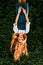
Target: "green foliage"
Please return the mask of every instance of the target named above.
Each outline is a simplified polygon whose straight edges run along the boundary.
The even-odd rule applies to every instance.
[[[42,44],[43,38],[42,39],[43,35],[43,32],[42,34],[43,27],[43,23],[42,25],[43,19],[42,17],[43,9],[42,5],[43,7],[42,3],[43,5],[43,0],[28,0],[29,6],[29,16],[31,24],[30,31],[28,34],[28,38],[27,42],[28,44],[29,56],[28,57],[24,56],[22,57],[20,62],[14,62],[13,58],[12,54],[13,56],[13,52],[11,55],[9,48],[10,46],[11,35],[13,34],[13,29],[12,31],[13,26],[13,22],[14,22],[16,16],[15,11],[15,5],[17,1],[18,0],[0,0],[0,65],[43,65],[43,42]]]

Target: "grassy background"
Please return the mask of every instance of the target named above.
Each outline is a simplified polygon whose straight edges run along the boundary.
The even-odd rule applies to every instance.
[[[43,23],[42,13],[43,15],[43,7],[42,3],[43,5],[43,0],[28,0],[29,6],[29,16],[31,24],[31,28],[29,33],[28,34],[28,38],[27,42],[28,44],[29,56],[27,57],[24,56],[22,57],[20,62],[14,62],[12,54],[11,54],[9,49],[10,45],[11,36],[13,33],[13,29],[12,31],[13,26],[13,22],[14,22],[16,16],[15,11],[15,5],[17,1],[18,0],[0,0],[0,65],[27,65],[25,64],[30,65],[43,65],[43,42],[42,44],[43,40],[42,36],[43,38],[43,33],[42,32],[43,28],[42,25],[43,27],[42,21]]]

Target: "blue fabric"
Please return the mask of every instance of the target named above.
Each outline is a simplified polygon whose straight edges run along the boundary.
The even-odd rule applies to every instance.
[[[18,22],[18,29],[22,30],[26,30],[26,19],[24,14],[23,11],[21,11]],[[21,6],[26,9],[27,14],[29,10],[27,10],[28,8],[28,3],[17,3],[16,6],[16,16],[18,13],[18,8]]]

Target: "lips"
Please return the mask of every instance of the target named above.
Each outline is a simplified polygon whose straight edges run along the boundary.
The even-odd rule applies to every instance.
[[[22,39],[18,39],[19,42],[22,42],[24,40]]]

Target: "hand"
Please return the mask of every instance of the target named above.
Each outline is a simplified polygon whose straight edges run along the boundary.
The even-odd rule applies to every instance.
[[[16,26],[17,24],[18,23],[13,23],[13,26]]]

